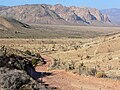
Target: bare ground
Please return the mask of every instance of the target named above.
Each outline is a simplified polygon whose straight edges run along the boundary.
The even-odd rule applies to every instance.
[[[50,64],[51,64],[51,59],[53,59],[49,57],[44,55],[43,57],[46,59],[47,63],[45,66],[37,66],[36,69],[38,71],[50,72],[53,74],[50,76],[45,77],[44,76],[43,81],[50,86],[56,87],[60,90],[120,90],[120,81],[110,79],[104,78],[98,78],[89,76],[85,77],[86,76],[81,76],[74,74],[70,72],[67,72],[63,70],[54,70],[48,71],[48,69],[47,69]]]

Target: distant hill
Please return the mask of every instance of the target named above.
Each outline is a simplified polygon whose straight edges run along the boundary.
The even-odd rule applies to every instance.
[[[0,38],[30,38],[34,39],[41,38],[91,38],[102,35],[108,32],[109,32],[113,32],[115,29],[116,33],[119,29],[120,28],[112,28],[112,31],[111,31],[111,27],[105,28],[107,27],[101,27],[83,26],[67,25],[47,25],[41,24],[29,25],[15,19],[6,17],[0,17]]]
[[[114,23],[120,25],[120,9],[114,8],[110,9],[105,9],[100,11],[104,14],[107,14],[110,20]]]
[[[15,30],[23,28],[30,28],[30,26],[26,24],[16,20],[12,18],[10,18],[0,17],[0,29],[4,30],[5,29],[11,29],[9,30],[15,29]]]
[[[24,5],[20,6],[4,7],[0,7],[0,15],[2,16],[11,17],[23,22],[27,23],[40,24],[67,24],[84,25],[110,25],[111,23],[108,17],[107,16],[107,15],[102,14],[100,11],[94,8],[78,7],[73,6],[67,7],[60,4],[54,5],[55,6],[43,4],[34,4],[32,5]]]
[[[3,10],[10,8],[9,7],[1,5],[0,6],[0,11]]]
[[[27,24],[21,22],[12,18],[2,17],[0,17],[0,38],[7,38],[18,37],[22,37],[27,35],[28,34],[27,31],[29,31],[32,27]],[[25,33],[27,34],[24,34]]]

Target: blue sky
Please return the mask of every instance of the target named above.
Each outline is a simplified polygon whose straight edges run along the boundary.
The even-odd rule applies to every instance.
[[[44,4],[42,3],[47,4],[52,4],[50,5],[61,4],[67,6],[74,6],[72,5],[77,6],[81,6],[92,7],[100,9],[115,8],[120,8],[120,0],[0,0],[0,5],[13,6],[17,5],[32,4]]]

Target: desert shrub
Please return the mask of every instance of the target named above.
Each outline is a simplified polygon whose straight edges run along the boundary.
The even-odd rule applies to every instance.
[[[59,59],[54,59],[53,63],[50,67],[49,69],[64,69],[66,71],[70,71],[74,73],[76,73],[80,75],[85,75],[86,76],[90,75],[95,76],[97,72],[96,68],[88,68],[87,65],[86,67],[84,63],[82,63],[78,65],[76,65],[76,61],[71,61],[73,60],[66,62],[59,61],[61,60]]]
[[[62,66],[61,65],[60,59],[55,59],[54,58],[53,63],[50,67],[50,69],[61,69]]]
[[[32,60],[32,65],[35,66],[37,65],[37,60],[35,59]]]
[[[28,49],[27,51],[26,49],[25,54],[31,55],[31,53]]]
[[[16,31],[15,30],[15,34],[18,34],[22,32]]]
[[[94,76],[96,75],[97,71],[97,69],[93,68],[89,68],[88,70],[88,74]]]
[[[95,68],[88,68],[88,67],[83,64],[85,63],[81,63],[81,64],[76,67],[78,68],[74,68],[77,70],[75,70],[79,75],[83,75],[87,76],[90,75],[95,76],[95,75],[97,71]]]
[[[34,58],[36,59],[32,59],[32,61],[31,61],[33,66],[36,66],[39,62],[39,65],[42,65],[41,59],[39,58]]]
[[[0,56],[6,56],[7,52],[5,51],[7,51],[5,46],[3,46],[5,45],[1,46],[0,51]]]
[[[76,46],[74,46],[74,49],[77,50],[79,48]]]
[[[95,76],[98,78],[104,78],[108,76],[103,72],[97,72]]]
[[[83,64],[85,63],[81,63],[78,67],[78,74],[81,75],[86,72],[86,68],[87,69],[85,65]]]
[[[38,53],[37,53],[34,55],[38,58],[42,58],[40,54]]]
[[[67,69],[72,70],[74,69],[74,66],[71,64],[67,64],[69,65],[69,68]]]
[[[17,70],[10,70],[9,68],[3,67],[5,68],[0,68],[0,72],[1,71],[5,73],[0,73],[0,83],[1,85],[0,90],[19,90],[19,89],[21,86],[30,82],[30,77],[27,75],[28,74],[23,71]]]
[[[75,62],[73,61],[69,61],[71,62],[65,63],[65,68],[67,71],[70,70],[74,70],[75,68]]]

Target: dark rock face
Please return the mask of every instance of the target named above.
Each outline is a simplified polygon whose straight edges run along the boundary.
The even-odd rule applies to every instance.
[[[63,6],[59,4],[52,6],[53,5],[40,4],[36,4],[34,5],[30,5],[16,6],[0,9],[0,15],[3,16],[12,17],[23,22],[27,23],[42,24],[40,23],[45,24],[73,24],[86,25],[90,25],[94,24],[92,22],[96,21],[100,23],[103,22],[101,23],[106,23],[110,22],[109,18],[103,14],[98,10],[94,8],[84,8],[72,6],[69,7]]]

